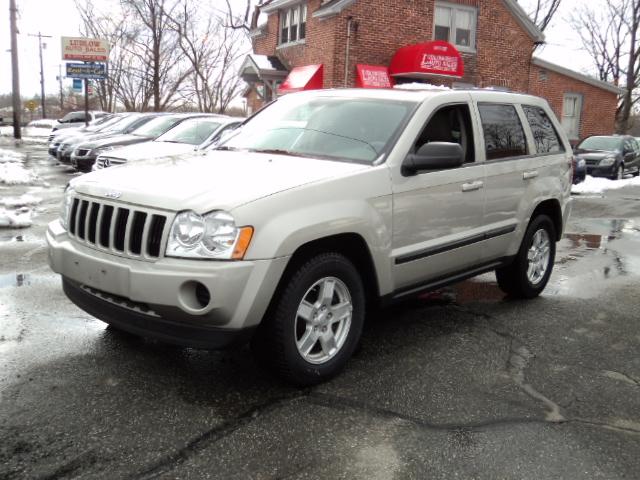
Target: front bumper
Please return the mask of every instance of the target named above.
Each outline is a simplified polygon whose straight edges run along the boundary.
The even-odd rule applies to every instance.
[[[71,163],[73,167],[80,171],[86,172],[90,172],[95,162],[97,157],[96,155],[78,156],[71,154]]]
[[[153,262],[122,257],[93,249],[70,239],[58,220],[50,223],[46,236],[48,247],[48,261],[53,271],[62,275],[64,291],[75,304],[101,320],[128,331],[179,345],[200,348],[219,348],[244,338],[246,334],[260,323],[288,261],[288,256],[275,259],[233,262],[163,258]],[[196,302],[197,293],[192,286],[203,284],[211,295],[206,305]]]
[[[59,148],[56,154],[56,155],[58,159],[61,163],[70,164],[71,164],[71,150],[63,150]]]
[[[586,174],[595,177],[607,177],[609,178],[615,175],[617,166],[615,163],[609,166],[602,167],[595,165],[587,165],[586,170]]]

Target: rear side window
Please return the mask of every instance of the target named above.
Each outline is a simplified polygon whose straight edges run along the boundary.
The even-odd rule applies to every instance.
[[[523,128],[516,110],[513,105],[492,104],[478,104],[482,125],[485,143],[486,159],[491,160],[527,155],[527,147]]]
[[[531,128],[536,149],[537,154],[556,153],[565,152],[565,150],[550,119],[542,108],[534,106],[523,106],[524,113]]]

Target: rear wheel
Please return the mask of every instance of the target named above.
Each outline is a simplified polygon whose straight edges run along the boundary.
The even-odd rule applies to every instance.
[[[518,298],[533,298],[539,295],[545,287],[551,274],[555,258],[556,247],[555,242],[556,234],[554,224],[547,215],[538,215],[530,222],[517,255],[513,262],[507,266],[496,270],[497,283],[503,291],[511,296]]]
[[[311,258],[296,269],[288,279],[274,305],[271,313],[262,323],[252,342],[252,346],[259,359],[272,367],[274,371],[286,381],[299,386],[313,385],[329,379],[341,370],[353,353],[360,339],[365,313],[365,293],[361,279],[354,265],[343,255],[336,253],[324,253]]]

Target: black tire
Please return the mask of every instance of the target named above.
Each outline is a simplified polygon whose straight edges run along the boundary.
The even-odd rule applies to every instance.
[[[352,262],[339,253],[328,252],[314,256],[297,267],[286,279],[272,305],[268,314],[261,324],[252,341],[252,348],[259,362],[266,364],[279,376],[287,382],[297,386],[309,386],[323,382],[340,372],[354,352],[359,342],[365,317],[366,296],[363,284],[359,274]],[[348,291],[352,306],[350,326],[347,330],[344,341],[335,354],[324,363],[318,364],[307,361],[299,350],[296,342],[302,318],[298,316],[298,309],[303,299],[307,298],[311,288],[319,282],[328,278],[337,278]],[[315,347],[321,347],[320,342]]]
[[[624,178],[624,166],[621,164],[619,164],[610,178],[612,180],[619,180]]]
[[[556,233],[554,225],[551,219],[546,215],[541,214],[532,219],[528,226],[518,253],[512,263],[505,267],[496,270],[496,276],[499,287],[510,296],[516,298],[530,299],[539,295],[544,289],[550,277],[555,259],[556,245]],[[528,278],[529,261],[528,256],[535,234],[541,229],[546,231],[549,241],[549,256],[545,272],[541,279],[534,283]]]

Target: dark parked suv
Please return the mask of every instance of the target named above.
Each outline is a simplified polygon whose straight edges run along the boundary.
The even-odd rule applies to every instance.
[[[615,135],[611,136],[591,136],[583,140],[575,149],[576,157],[578,161],[582,159],[586,161],[587,174],[596,177],[606,177],[612,179],[622,179],[625,173],[640,174],[640,146],[634,137],[623,135]]]

